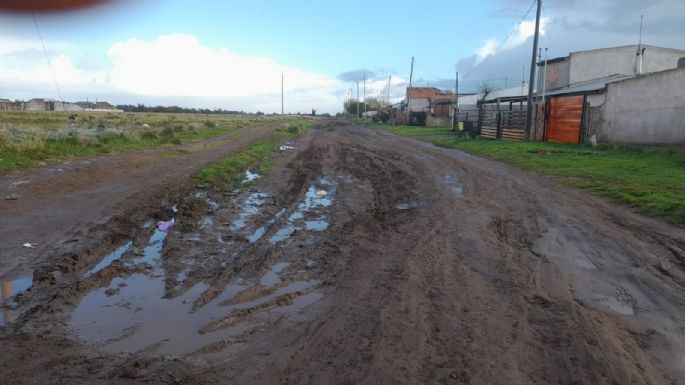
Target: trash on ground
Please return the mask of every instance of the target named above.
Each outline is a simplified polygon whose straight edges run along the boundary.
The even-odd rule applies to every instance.
[[[171,220],[167,221],[159,221],[157,224],[157,229],[162,232],[167,232],[173,227],[175,223],[175,219],[173,217]]]
[[[37,245],[33,243],[24,243],[22,246],[26,248],[33,248],[37,247]]]

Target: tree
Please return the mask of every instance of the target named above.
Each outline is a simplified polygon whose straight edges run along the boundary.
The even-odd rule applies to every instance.
[[[357,99],[348,99],[344,104],[344,109],[348,114],[353,115],[357,115],[357,106],[359,106],[360,114],[365,111],[375,111],[379,110],[380,106],[380,102],[375,98],[367,98],[365,103],[364,101],[360,101],[357,104]]]

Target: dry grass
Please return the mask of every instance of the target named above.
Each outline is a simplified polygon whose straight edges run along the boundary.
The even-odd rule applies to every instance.
[[[282,117],[261,117],[241,115],[195,114],[82,112],[71,113],[57,112],[31,112],[1,111],[0,116],[0,173],[19,168],[32,166],[41,161],[61,158],[67,156],[89,156],[94,154],[180,144],[209,138],[236,129],[259,125]]]

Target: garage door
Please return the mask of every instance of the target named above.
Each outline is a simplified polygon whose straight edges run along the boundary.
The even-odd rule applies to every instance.
[[[565,97],[554,97],[550,98],[548,108],[546,136],[547,141],[557,143],[579,143],[580,139],[583,103],[583,96],[567,96]]]

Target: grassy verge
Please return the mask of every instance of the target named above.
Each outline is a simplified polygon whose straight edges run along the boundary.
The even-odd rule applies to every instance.
[[[624,145],[602,145],[595,147],[584,145],[566,145],[537,142],[513,142],[487,139],[461,140],[448,129],[400,126],[391,127],[376,125],[378,127],[399,135],[411,137],[445,147],[462,149],[471,153],[557,177],[563,183],[574,186],[584,188],[645,213],[660,217],[671,223],[685,224],[685,153],[677,150]]]
[[[50,162],[73,157],[87,157],[99,154],[175,145],[207,139],[240,128],[253,126],[281,118],[263,118],[230,115],[168,114],[138,113],[134,114],[116,113],[80,113],[70,114],[50,112],[0,112],[0,174],[17,169],[35,166],[40,162]]]
[[[282,123],[281,126],[273,131],[271,136],[267,139],[254,142],[237,152],[200,170],[194,175],[194,179],[198,182],[205,183],[229,190],[235,187],[243,180],[244,176],[245,170],[252,169],[263,175],[269,171],[273,165],[272,159],[272,155],[277,149],[282,140],[293,139],[304,135],[314,122],[310,120],[298,120],[287,123]]]

